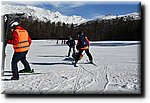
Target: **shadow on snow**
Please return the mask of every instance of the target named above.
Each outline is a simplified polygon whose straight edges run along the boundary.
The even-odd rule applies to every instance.
[[[29,64],[38,65],[62,65],[60,64],[67,65],[73,65],[70,63],[65,63],[62,62],[58,63],[31,63]]]
[[[123,46],[134,45],[141,44],[139,43],[90,43],[90,46]]]
[[[74,61],[74,58],[69,57],[64,59],[62,60],[64,61]]]
[[[37,57],[65,57],[67,56],[55,55],[37,55]]]

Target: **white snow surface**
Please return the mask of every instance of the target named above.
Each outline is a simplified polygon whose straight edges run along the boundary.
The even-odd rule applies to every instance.
[[[4,4],[6,5],[2,5],[2,13],[1,13],[2,15],[6,14],[17,13],[21,13],[19,12],[27,14],[27,17],[31,17],[35,20],[37,20],[47,22],[47,21],[56,22],[56,23],[59,22],[69,24],[78,24],[78,25],[82,23],[86,22],[86,19],[85,19],[80,16],[72,15],[74,16],[67,16],[63,15],[57,11],[56,12],[52,12],[52,11],[37,7],[31,6],[26,6],[12,5]]]
[[[6,53],[5,68],[4,76],[2,76],[2,93],[7,94],[65,94],[141,94],[141,77],[140,48],[140,42],[136,41],[135,42],[131,41],[124,42],[120,41],[122,43],[131,43],[134,45],[120,45],[114,46],[116,45],[103,46],[97,44],[104,43],[109,43],[113,44],[113,41],[97,42],[91,42],[90,51],[93,56],[94,62],[98,65],[96,66],[87,63],[88,58],[85,53],[82,59],[77,63],[78,67],[74,67],[72,64],[73,60],[72,57],[66,57],[68,50],[68,46],[64,44],[60,44],[61,40],[59,44],[56,44],[56,40],[33,40],[31,47],[28,53],[27,58],[32,69],[34,69],[36,74],[24,73],[20,74],[20,78],[18,81],[9,79],[12,77],[11,68],[11,60],[13,53],[13,49],[11,45],[7,45],[6,49]],[[19,62],[18,64],[19,70],[23,69],[23,65]]]

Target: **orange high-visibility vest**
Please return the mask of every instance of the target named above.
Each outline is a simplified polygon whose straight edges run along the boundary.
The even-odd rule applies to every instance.
[[[26,30],[22,30],[16,29],[15,31],[17,32],[19,41],[17,45],[13,45],[13,47],[16,53],[17,52],[23,52],[29,50],[29,45],[30,47],[28,40],[28,32]]]

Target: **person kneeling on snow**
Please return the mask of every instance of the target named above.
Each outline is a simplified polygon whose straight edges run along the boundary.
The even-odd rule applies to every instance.
[[[10,79],[15,80],[19,80],[19,74],[20,73],[29,72],[29,73],[33,72],[30,67],[29,64],[26,59],[26,56],[28,52],[29,48],[31,44],[31,39],[28,34],[28,33],[25,29],[18,25],[20,24],[16,21],[12,21],[9,25],[11,29],[12,35],[12,40],[7,40],[8,45],[9,44],[12,44],[13,45],[14,53],[12,59],[11,65],[13,77]],[[17,64],[20,60],[21,61],[25,68],[25,69],[19,71],[19,72],[18,74],[18,68]]]
[[[90,43],[88,39],[83,32],[78,32],[78,39],[77,46],[76,47],[78,51],[79,49],[79,51],[75,58],[75,62],[74,66],[76,67],[77,62],[78,62],[81,56],[83,51],[85,51],[85,52],[88,57],[90,61],[90,63],[93,63],[93,58],[90,52],[89,51],[89,47]]]

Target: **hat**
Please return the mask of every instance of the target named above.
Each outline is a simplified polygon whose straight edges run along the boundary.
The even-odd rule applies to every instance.
[[[10,21],[10,27],[16,26],[20,24],[16,21],[12,21],[11,23]]]

